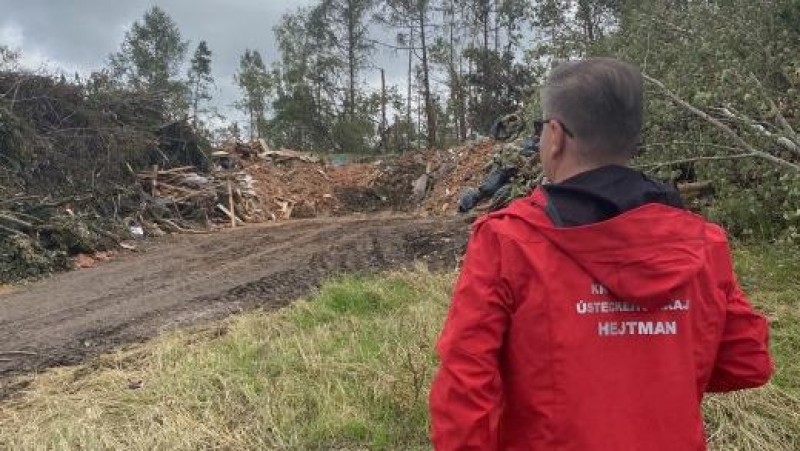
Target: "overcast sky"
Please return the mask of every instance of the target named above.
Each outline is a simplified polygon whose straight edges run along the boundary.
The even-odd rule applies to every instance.
[[[229,105],[240,95],[233,83],[233,75],[238,65],[238,58],[246,48],[258,49],[265,57],[267,64],[271,65],[278,57],[273,30],[283,14],[312,3],[313,0],[161,0],[157,1],[139,0],[0,0],[0,43],[23,50],[23,65],[35,69],[45,65],[51,69],[61,69],[70,74],[77,71],[85,75],[104,66],[109,54],[118,50],[126,30],[154,4],[160,6],[176,21],[184,38],[191,42],[190,55],[199,40],[207,40],[213,54],[213,71],[220,91],[216,103],[227,114],[231,112]]]

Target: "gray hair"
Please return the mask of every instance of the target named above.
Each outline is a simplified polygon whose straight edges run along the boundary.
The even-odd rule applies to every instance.
[[[611,58],[591,58],[583,60],[562,63],[552,70],[541,93],[543,110],[546,119],[557,118],[578,139],[584,142],[593,151],[601,152],[607,154],[628,156],[633,152],[640,137],[643,121],[643,79],[640,71],[630,64]]]

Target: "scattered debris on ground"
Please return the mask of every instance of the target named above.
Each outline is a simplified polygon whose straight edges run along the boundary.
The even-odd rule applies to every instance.
[[[70,269],[73,265],[71,257],[78,254],[91,254],[115,249],[126,236],[125,232],[121,225],[100,216],[76,211],[71,200],[53,201],[46,197],[30,196],[18,196],[0,202],[0,283],[8,283],[27,278],[38,277],[56,271]]]

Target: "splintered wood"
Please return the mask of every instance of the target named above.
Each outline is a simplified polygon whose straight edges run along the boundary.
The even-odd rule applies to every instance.
[[[192,167],[180,167],[163,170],[157,170],[136,174],[143,188],[150,188],[154,202],[174,213],[179,220],[211,220],[230,221],[232,227],[239,223],[262,220],[252,176],[244,172],[218,171],[208,175],[200,174]]]

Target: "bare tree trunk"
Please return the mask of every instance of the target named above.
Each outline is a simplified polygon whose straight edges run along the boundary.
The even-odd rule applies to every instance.
[[[464,93],[461,84],[461,59],[459,56],[459,67],[456,66],[456,46],[455,33],[456,23],[455,0],[451,0],[450,5],[449,32],[449,59],[448,63],[450,76],[451,101],[453,106],[454,126],[454,135],[458,141],[462,141],[466,140],[466,120],[464,112]]]
[[[477,105],[477,96],[476,89],[474,84],[470,84],[466,93],[468,102],[468,105]],[[472,59],[468,59],[467,75],[468,79],[472,79],[474,72],[474,67]],[[469,124],[468,125],[468,131],[474,131],[474,124],[472,120],[472,117],[468,117]],[[477,40],[477,36],[473,36],[473,46]]]
[[[250,107],[249,109],[250,113],[250,140],[253,141],[255,140],[256,129],[255,122],[256,121],[254,108]]]
[[[382,67],[380,70],[381,76],[381,123],[380,127],[381,145],[381,151],[386,153],[387,149],[387,138],[386,134],[387,124],[387,118],[386,114],[387,100],[385,78],[385,71]]]
[[[458,104],[458,108],[460,120],[460,139],[464,142],[467,138],[468,125],[467,120],[467,108],[466,101],[467,95],[460,81],[463,79],[463,58],[459,55],[458,83],[458,89],[459,95]]]
[[[420,33],[422,56],[423,78],[423,83],[427,121],[427,144],[430,149],[436,147],[436,117],[430,88],[429,71],[427,52],[425,21],[425,12],[421,10],[419,12]]]
[[[578,5],[578,17],[582,23],[584,33],[587,43],[595,41],[595,35],[596,35],[594,23],[594,11],[591,2],[584,0],[579,0]]]
[[[192,124],[193,128],[197,129],[198,116],[199,98],[198,100],[199,93],[198,95],[199,89],[199,84],[196,84],[194,89],[192,111]]]
[[[498,12],[499,8],[499,0],[495,0],[494,23],[494,51],[497,52],[499,51],[499,41],[500,43],[499,34],[500,27],[499,20],[499,16]]]
[[[400,118],[398,114],[394,114],[394,121],[393,132],[394,136],[393,143],[393,148],[396,149],[400,146],[400,128],[399,126],[400,122]]]
[[[407,108],[406,121],[407,119],[406,130],[407,135],[406,142],[406,147],[411,148],[412,117],[412,87],[413,65],[414,37],[414,28],[412,24],[410,28],[408,67],[408,79],[407,102]]]
[[[417,123],[416,144],[417,148],[423,147],[420,140],[422,135],[421,121],[422,111],[422,104],[419,93],[418,95],[416,104],[417,106]]]
[[[443,15],[443,18],[448,24],[449,43],[448,66],[448,70],[450,78],[450,102],[453,108],[453,134],[458,140],[459,134],[459,117],[457,113],[457,104],[458,95],[456,85],[458,82],[455,75],[455,69],[454,65],[455,59],[455,40],[454,36],[455,20],[455,13],[453,1],[451,0],[450,4],[449,19],[446,11]]]
[[[347,50],[348,54],[349,82],[349,88],[347,105],[345,109],[345,113],[348,117],[352,118],[354,107],[355,109],[355,86],[356,68],[355,45],[355,26],[356,28],[354,13],[353,0],[348,0],[347,20],[348,36]]]
[[[484,50],[489,51],[489,19],[490,0],[482,0],[482,4],[481,19],[483,27]]]

